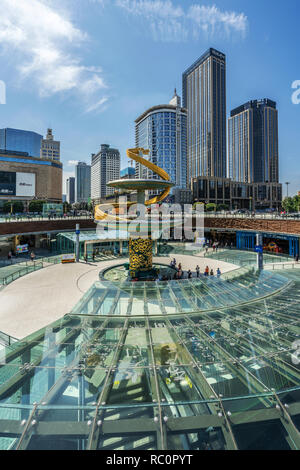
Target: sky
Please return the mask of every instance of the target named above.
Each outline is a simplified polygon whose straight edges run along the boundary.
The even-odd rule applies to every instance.
[[[73,174],[76,161],[90,162],[90,153],[96,153],[104,142],[121,151],[121,167],[129,166],[125,149],[135,146],[135,119],[151,106],[168,103],[173,95],[175,86],[178,94],[182,97],[182,73],[211,46],[226,54],[227,66],[227,118],[232,109],[251,99],[269,98],[276,101],[279,114],[279,142],[280,182],[290,182],[289,195],[300,191],[300,159],[299,142],[300,120],[300,33],[299,24],[300,0],[217,0],[213,1],[183,0],[0,0],[0,128],[9,127],[34,131],[46,136],[47,127],[51,127],[55,138],[61,141],[61,159],[64,165],[64,180]],[[286,195],[286,184],[282,190]]]

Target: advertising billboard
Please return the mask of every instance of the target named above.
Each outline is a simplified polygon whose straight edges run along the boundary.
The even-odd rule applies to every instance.
[[[28,244],[22,244],[24,245],[20,245],[16,246],[16,253],[20,254],[23,253],[27,253],[29,251]]]
[[[0,196],[6,196],[8,197],[12,196],[19,197],[35,197],[36,175],[33,173],[9,172],[5,171],[0,171]]]
[[[17,172],[16,175],[16,196],[30,197],[34,197],[35,195],[35,174],[31,173],[21,173]]]

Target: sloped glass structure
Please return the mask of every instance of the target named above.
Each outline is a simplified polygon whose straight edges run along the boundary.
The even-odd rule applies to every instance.
[[[300,449],[300,375],[297,351],[299,347],[300,269],[282,274],[248,271],[232,279],[196,279],[166,282],[114,283],[103,281],[96,282],[71,312],[55,323],[0,351],[0,449],[68,449],[77,450],[100,449],[198,450],[207,449]]]

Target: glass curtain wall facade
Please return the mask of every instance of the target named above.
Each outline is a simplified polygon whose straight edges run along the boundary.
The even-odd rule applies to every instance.
[[[31,131],[20,130],[16,129],[9,128],[0,129],[0,149],[3,150],[25,152],[30,156],[36,157],[40,157],[41,145],[43,136]]]
[[[278,156],[278,112],[276,108],[276,103],[268,99],[258,101],[251,101],[231,111],[231,116],[228,121],[228,153],[229,157],[228,166],[229,177],[236,181],[251,183],[260,182],[279,183]]]
[[[136,121],[136,147],[142,147],[150,150],[149,159],[168,173],[171,181],[175,182],[175,188],[185,189],[187,182],[187,166],[186,129],[187,121],[186,110],[180,107],[171,105],[162,105],[151,108],[142,115]],[[157,179],[160,177],[146,168],[136,163],[136,178]]]
[[[88,202],[88,200],[91,196],[91,166],[83,162],[79,162],[75,169],[75,202]]]
[[[199,176],[226,177],[226,58],[224,54],[214,49],[210,49],[202,56],[190,67],[183,74],[183,105],[187,110],[187,136],[188,158],[188,181],[190,184],[191,179]]]
[[[66,199],[69,204],[73,204],[75,201],[75,178],[73,177],[69,177],[66,182],[66,186],[67,192]]]

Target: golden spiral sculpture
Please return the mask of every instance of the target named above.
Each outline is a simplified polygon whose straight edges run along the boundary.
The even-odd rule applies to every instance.
[[[131,149],[127,149],[127,155],[129,158],[146,167],[159,176],[164,180],[169,182],[170,180],[168,173],[166,171],[144,158],[143,159],[143,155],[149,155],[149,151],[142,148],[135,148]],[[124,217],[120,217],[116,214],[110,214],[106,212],[113,207],[116,209],[118,209],[124,205],[128,207],[136,203],[134,202],[126,202],[125,204],[113,203],[96,205],[95,210],[95,220],[104,220],[114,222],[118,221],[125,222],[131,219]],[[144,202],[146,206],[148,206],[162,202],[166,198],[170,192],[170,187],[168,186],[158,195]]]

